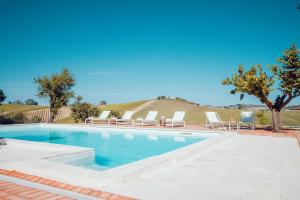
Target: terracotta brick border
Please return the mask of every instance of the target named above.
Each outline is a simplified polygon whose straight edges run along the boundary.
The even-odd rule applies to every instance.
[[[298,143],[300,149],[300,135],[296,133],[295,132],[295,137]]]
[[[64,183],[57,181],[36,176],[23,173],[13,170],[0,169],[0,174],[7,176],[8,176],[21,179],[28,181],[34,182],[45,185],[57,188],[74,192],[81,194],[87,195],[101,199],[112,200],[134,200],[134,198],[124,196],[120,195],[93,189],[76,186]]]
[[[42,199],[53,200],[57,199],[62,200],[73,200],[73,198],[65,197],[67,196],[60,195],[42,190],[36,189],[21,185],[13,183],[6,181],[1,181],[0,179],[0,199],[3,200],[34,200],[44,200]]]

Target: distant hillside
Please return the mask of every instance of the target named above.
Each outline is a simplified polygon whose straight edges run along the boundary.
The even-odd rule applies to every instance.
[[[148,102],[148,100],[142,100],[144,101],[139,101],[127,103],[119,104],[112,104],[108,105],[100,106],[100,109],[105,110],[111,110],[118,111],[122,114],[124,114],[126,110],[131,110],[135,111],[138,107],[143,105],[144,104]]]
[[[23,113],[29,118],[36,116],[41,118],[41,122],[48,122],[50,116],[50,112],[49,107],[45,106],[28,105],[16,104],[4,104],[0,106],[0,112],[3,112],[4,115],[11,115],[22,112]],[[71,114],[71,112],[69,108],[68,107],[64,107],[60,109],[59,108],[58,114],[55,119],[56,120],[57,120],[69,117]]]
[[[141,117],[145,117],[150,110],[155,110],[159,111],[157,118],[158,121],[162,115],[167,118],[171,118],[175,111],[186,111],[185,119],[187,124],[193,124],[204,125],[206,119],[204,112],[207,111],[214,111],[218,112],[223,121],[227,121],[232,120],[239,121],[240,113],[242,110],[238,109],[220,108],[207,107],[182,101],[167,99],[169,100],[163,99],[165,100],[147,100],[127,103],[121,104],[113,104],[104,106],[100,106],[102,110],[113,110],[118,111],[122,114],[127,110],[131,110],[136,111],[133,117],[135,119]],[[282,111],[282,117],[283,125],[294,126],[300,126],[300,111]],[[68,117],[57,121],[59,123],[72,123],[74,122],[72,118]],[[265,111],[265,115],[268,119],[269,123],[268,124],[272,123],[270,111]]]
[[[296,105],[292,106],[288,106],[287,105],[286,110],[300,110],[300,105]]]
[[[0,112],[3,112],[5,114],[11,114],[19,112],[24,112],[36,110],[47,108],[47,106],[30,105],[14,104],[2,104],[0,107]]]
[[[223,121],[227,121],[232,120],[239,121],[241,109],[237,109],[215,108],[201,106],[189,103],[179,101],[171,100],[154,100],[153,103],[144,109],[136,113],[135,113],[134,117],[145,117],[149,110],[155,110],[159,111],[157,119],[160,119],[160,116],[164,116],[170,119],[175,111],[186,111],[186,115],[185,119],[188,124],[197,124],[204,125],[206,119],[204,112],[207,111],[214,111],[218,112]],[[282,111],[282,119],[283,125],[289,125],[287,126],[296,125],[300,126],[300,112],[296,111]],[[270,125],[272,123],[271,116],[271,112],[266,110],[265,115],[268,119]]]

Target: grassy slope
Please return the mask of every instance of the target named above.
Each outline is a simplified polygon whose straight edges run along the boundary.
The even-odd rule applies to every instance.
[[[55,123],[60,124],[71,124],[75,123],[75,121],[73,117],[71,116],[61,119],[55,121]]]
[[[159,121],[160,116],[164,116],[168,118],[171,118],[175,111],[186,111],[185,121],[189,124],[198,124],[203,125],[205,122],[205,118],[204,111],[214,111],[218,112],[223,121],[227,121],[232,120],[239,121],[240,111],[242,110],[230,109],[217,109],[204,107],[191,104],[183,102],[180,102],[172,100],[159,100],[150,105],[144,109],[135,113],[133,118],[135,119],[139,117],[145,117],[150,110],[155,110],[159,111],[157,118]],[[133,110],[137,108],[143,104],[148,101],[139,101],[137,102],[128,103],[122,104],[114,104],[100,107],[103,110],[118,110],[122,114],[127,110]],[[282,115],[282,120],[284,125],[300,125],[300,111],[283,111],[281,115]],[[64,119],[57,121],[57,123],[74,123],[73,117],[69,117]],[[265,115],[268,119],[270,124],[272,123],[271,116],[271,112],[267,111]]]
[[[2,104],[0,107],[0,111],[3,112],[1,111],[5,112],[9,112],[11,114],[19,112],[25,112],[30,111],[37,110],[45,108],[47,108],[47,106],[43,106],[29,105],[10,104]]]
[[[113,110],[118,111],[123,115],[126,110],[133,110],[148,101],[144,100],[146,101],[140,101],[127,103],[121,104],[112,104],[104,106],[100,106],[100,109],[103,110]],[[68,118],[61,119],[56,121],[55,123],[64,124],[76,123],[75,122],[73,118],[74,117],[66,117]]]
[[[203,125],[206,119],[204,113],[206,111],[214,111],[218,112],[223,121],[227,121],[231,120],[239,121],[240,111],[242,110],[230,109],[221,109],[209,108],[195,105],[187,103],[170,100],[160,100],[155,102],[145,109],[137,113],[136,113],[135,117],[145,117],[150,110],[155,110],[159,111],[157,118],[158,120],[162,115],[170,119],[175,111],[186,111],[185,121],[189,124],[198,124]],[[282,111],[282,120],[284,125],[300,125],[300,111]],[[265,112],[266,117],[268,118],[270,125],[272,121],[271,118],[271,112],[267,111],[269,112]]]
[[[140,101],[127,103],[121,104],[112,104],[104,106],[101,106],[101,110],[113,110],[118,111],[123,115],[125,111],[133,110],[137,108],[147,102],[146,100],[144,101]]]

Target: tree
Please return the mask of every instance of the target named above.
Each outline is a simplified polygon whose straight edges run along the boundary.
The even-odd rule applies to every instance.
[[[17,100],[12,103],[14,104],[23,105],[24,104],[21,100]]]
[[[4,93],[2,89],[0,89],[0,106],[2,102],[6,99],[6,95]]]
[[[50,117],[49,122],[51,122],[52,123],[56,115],[57,115],[58,109],[67,104],[70,98],[74,97],[74,92],[70,89],[74,86],[75,82],[75,81],[73,77],[67,69],[64,69],[61,73],[57,74],[55,74],[49,77],[47,76],[40,77],[38,78],[34,78],[34,81],[37,85],[37,96],[43,98],[49,98],[50,110]]]
[[[34,101],[36,100],[31,99],[27,99],[26,101],[25,99],[25,104],[28,105],[38,105],[38,102]]]
[[[75,99],[77,100],[71,105],[72,116],[74,117],[76,123],[81,122],[83,122],[86,118],[90,117],[94,117],[98,116],[100,111],[99,110],[98,108],[90,103],[84,102],[82,102],[82,98],[83,97],[79,96]]]
[[[238,109],[243,109],[244,107],[244,105],[242,104],[237,104],[236,107],[237,105]]]
[[[122,117],[120,111],[116,110],[111,110],[110,115],[109,113],[109,118],[113,118],[112,117],[120,119]]]
[[[105,100],[101,100],[103,101],[100,101],[100,105],[107,105],[107,102]]]
[[[280,111],[287,105],[291,102],[291,100],[299,96],[300,96],[300,70],[299,51],[296,47],[296,45],[292,45],[290,48],[285,50],[282,57],[278,59],[279,65],[274,65],[271,70],[272,74],[269,75],[263,71],[261,65],[256,65],[252,67],[247,71],[245,71],[243,66],[239,65],[238,69],[238,73],[233,75],[231,78],[227,78],[221,82],[224,85],[231,85],[234,87],[231,91],[231,94],[241,93],[239,98],[243,100],[244,94],[253,95],[259,99],[263,103],[272,111],[272,115],[273,127],[275,131],[280,132],[282,128],[280,117]],[[278,83],[279,87],[278,89],[279,93],[273,102],[269,97],[270,93],[274,90],[275,83]]]

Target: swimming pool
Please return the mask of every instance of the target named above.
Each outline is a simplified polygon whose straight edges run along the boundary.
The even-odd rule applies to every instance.
[[[77,162],[72,162],[71,164],[83,167],[99,170],[104,170],[119,166],[153,156],[162,154],[191,144],[202,141],[208,138],[207,136],[184,135],[179,132],[154,130],[125,129],[103,128],[84,127],[57,125],[23,125],[19,126],[4,126],[0,127],[0,137],[39,142],[86,147],[93,148],[95,151],[95,155],[93,159]]]

